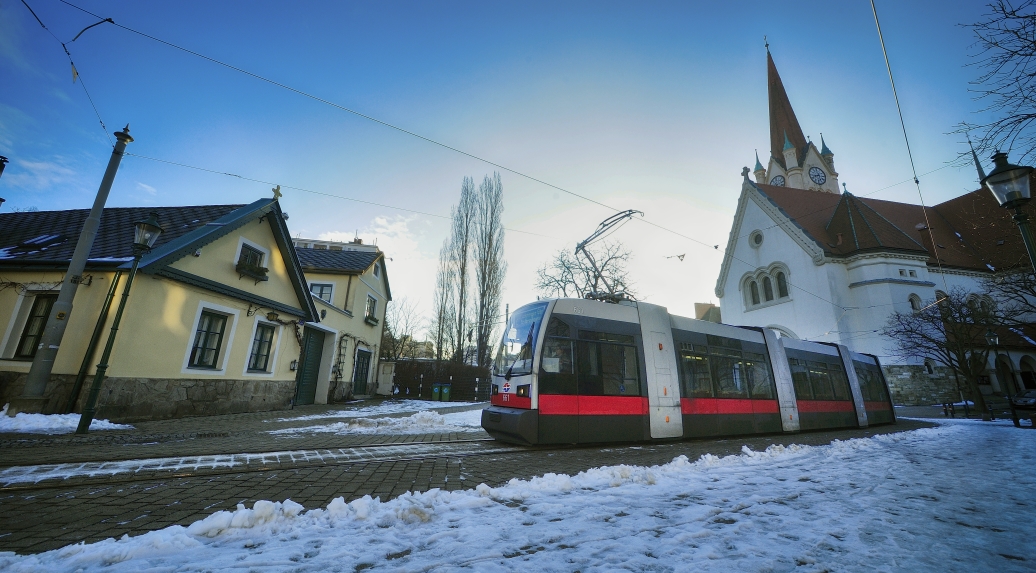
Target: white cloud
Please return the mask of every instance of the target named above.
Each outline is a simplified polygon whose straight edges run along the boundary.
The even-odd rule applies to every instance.
[[[53,187],[67,184],[78,179],[77,171],[63,164],[64,160],[58,156],[57,161],[38,161],[14,160],[17,169],[8,168],[4,175],[8,183],[15,187],[43,190],[49,189]]]
[[[157,196],[157,190],[153,187],[149,185],[145,184],[141,182],[136,182],[137,188],[142,191],[152,196]]]

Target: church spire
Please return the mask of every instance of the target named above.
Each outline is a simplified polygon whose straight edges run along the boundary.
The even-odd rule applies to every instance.
[[[780,77],[767,47],[768,81],[769,112],[770,122],[771,156],[779,162],[786,169],[791,166],[785,165],[784,156],[785,142],[789,143],[797,150],[805,148],[807,144],[806,139],[795,115]]]

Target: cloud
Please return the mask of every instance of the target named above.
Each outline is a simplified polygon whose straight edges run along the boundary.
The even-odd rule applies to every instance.
[[[0,58],[7,60],[20,69],[29,71],[34,69],[22,52],[20,47],[22,32],[20,24],[23,20],[14,13],[16,9],[14,2],[0,4]]]
[[[157,196],[157,190],[153,187],[149,185],[145,184],[141,182],[136,182],[137,188],[152,196]]]
[[[28,189],[45,190],[56,186],[65,185],[78,180],[78,173],[70,167],[62,164],[63,160],[59,156],[58,161],[30,161],[17,159],[12,162],[17,169],[7,168],[4,175],[6,182],[15,187],[20,187]]]

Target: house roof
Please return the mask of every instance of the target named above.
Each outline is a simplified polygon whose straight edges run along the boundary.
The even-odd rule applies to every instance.
[[[804,150],[807,146],[807,141],[796,117],[787,94],[769,51],[767,49],[767,73],[769,108],[771,149],[771,156],[787,170],[790,166],[785,165],[783,151],[788,143],[799,151],[798,155],[800,159],[804,157]]]
[[[919,205],[859,197],[846,193],[840,194],[750,183],[800,228],[829,256],[847,256],[860,252],[877,250],[909,252],[930,256],[929,264],[937,264],[936,257],[945,266],[986,272],[1028,264],[1028,258],[1021,237],[1009,211],[1000,207],[989,191],[980,189],[925,209]],[[1036,206],[1030,204],[1022,209],[1031,215],[1036,211]]]
[[[153,249],[141,258],[139,272],[162,276],[218,292],[265,307],[301,316],[308,321],[316,320],[317,313],[277,201],[273,199],[261,199],[247,205],[228,205],[136,208],[107,208],[103,210],[97,236],[92,247],[87,268],[102,269],[109,268],[130,269],[133,257],[134,222],[146,219],[151,212],[156,213],[163,230]],[[287,266],[289,278],[302,308],[293,307],[238,288],[178,270],[170,265],[181,258],[243,226],[258,217],[268,217],[272,232]],[[24,212],[0,214],[0,268],[67,268],[89,211],[85,210]]]
[[[73,254],[82,228],[89,214],[88,208],[63,211],[45,211],[0,213],[0,265],[38,266],[47,265],[67,266]],[[242,207],[242,205],[202,205],[204,206],[107,208],[103,211],[95,240],[90,253],[88,266],[93,267],[118,266],[131,259],[135,222],[147,219],[151,212],[157,213],[163,232],[158,238],[156,249],[172,242],[189,233]]]
[[[358,275],[365,272],[377,261],[382,260],[381,270],[388,300],[392,299],[388,276],[388,271],[384,262],[384,253],[377,251],[363,251],[331,250],[304,248],[296,249],[304,271],[334,274]]]

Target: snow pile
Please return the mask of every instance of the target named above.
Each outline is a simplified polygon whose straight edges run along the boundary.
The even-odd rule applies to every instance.
[[[308,420],[350,418],[380,416],[405,412],[417,412],[439,408],[461,406],[473,406],[479,404],[474,402],[440,402],[424,400],[404,399],[400,400],[386,400],[376,405],[303,416],[279,418],[271,421],[281,422],[304,421]]]
[[[682,455],[659,467],[618,466],[597,468],[572,476],[553,474],[465,491],[409,493],[386,502],[366,497],[349,502],[337,497],[324,508],[304,511],[295,502],[257,502],[252,508],[218,512],[187,527],[175,526],[136,537],[75,545],[29,557],[0,552],[0,571],[64,570],[134,572],[145,570],[440,571],[584,570],[807,571],[1031,571],[1035,561],[1028,548],[1036,530],[1026,492],[1035,488],[1033,433],[999,425],[949,424],[939,428],[835,442],[827,446],[776,446],[726,457],[706,455],[693,462]],[[1012,493],[989,484],[1013,484]]]
[[[56,434],[72,433],[77,429],[80,419],[80,414],[57,414],[45,415],[19,412],[13,418],[7,415],[9,404],[5,404],[0,411],[0,432]],[[101,419],[93,419],[90,425],[90,430],[118,430],[133,429],[133,425],[117,424]]]
[[[443,415],[430,411],[422,411],[408,417],[358,418],[322,425],[318,425],[269,431],[272,435],[284,435],[306,433],[365,434],[412,434],[466,432],[481,430],[481,409]]]

